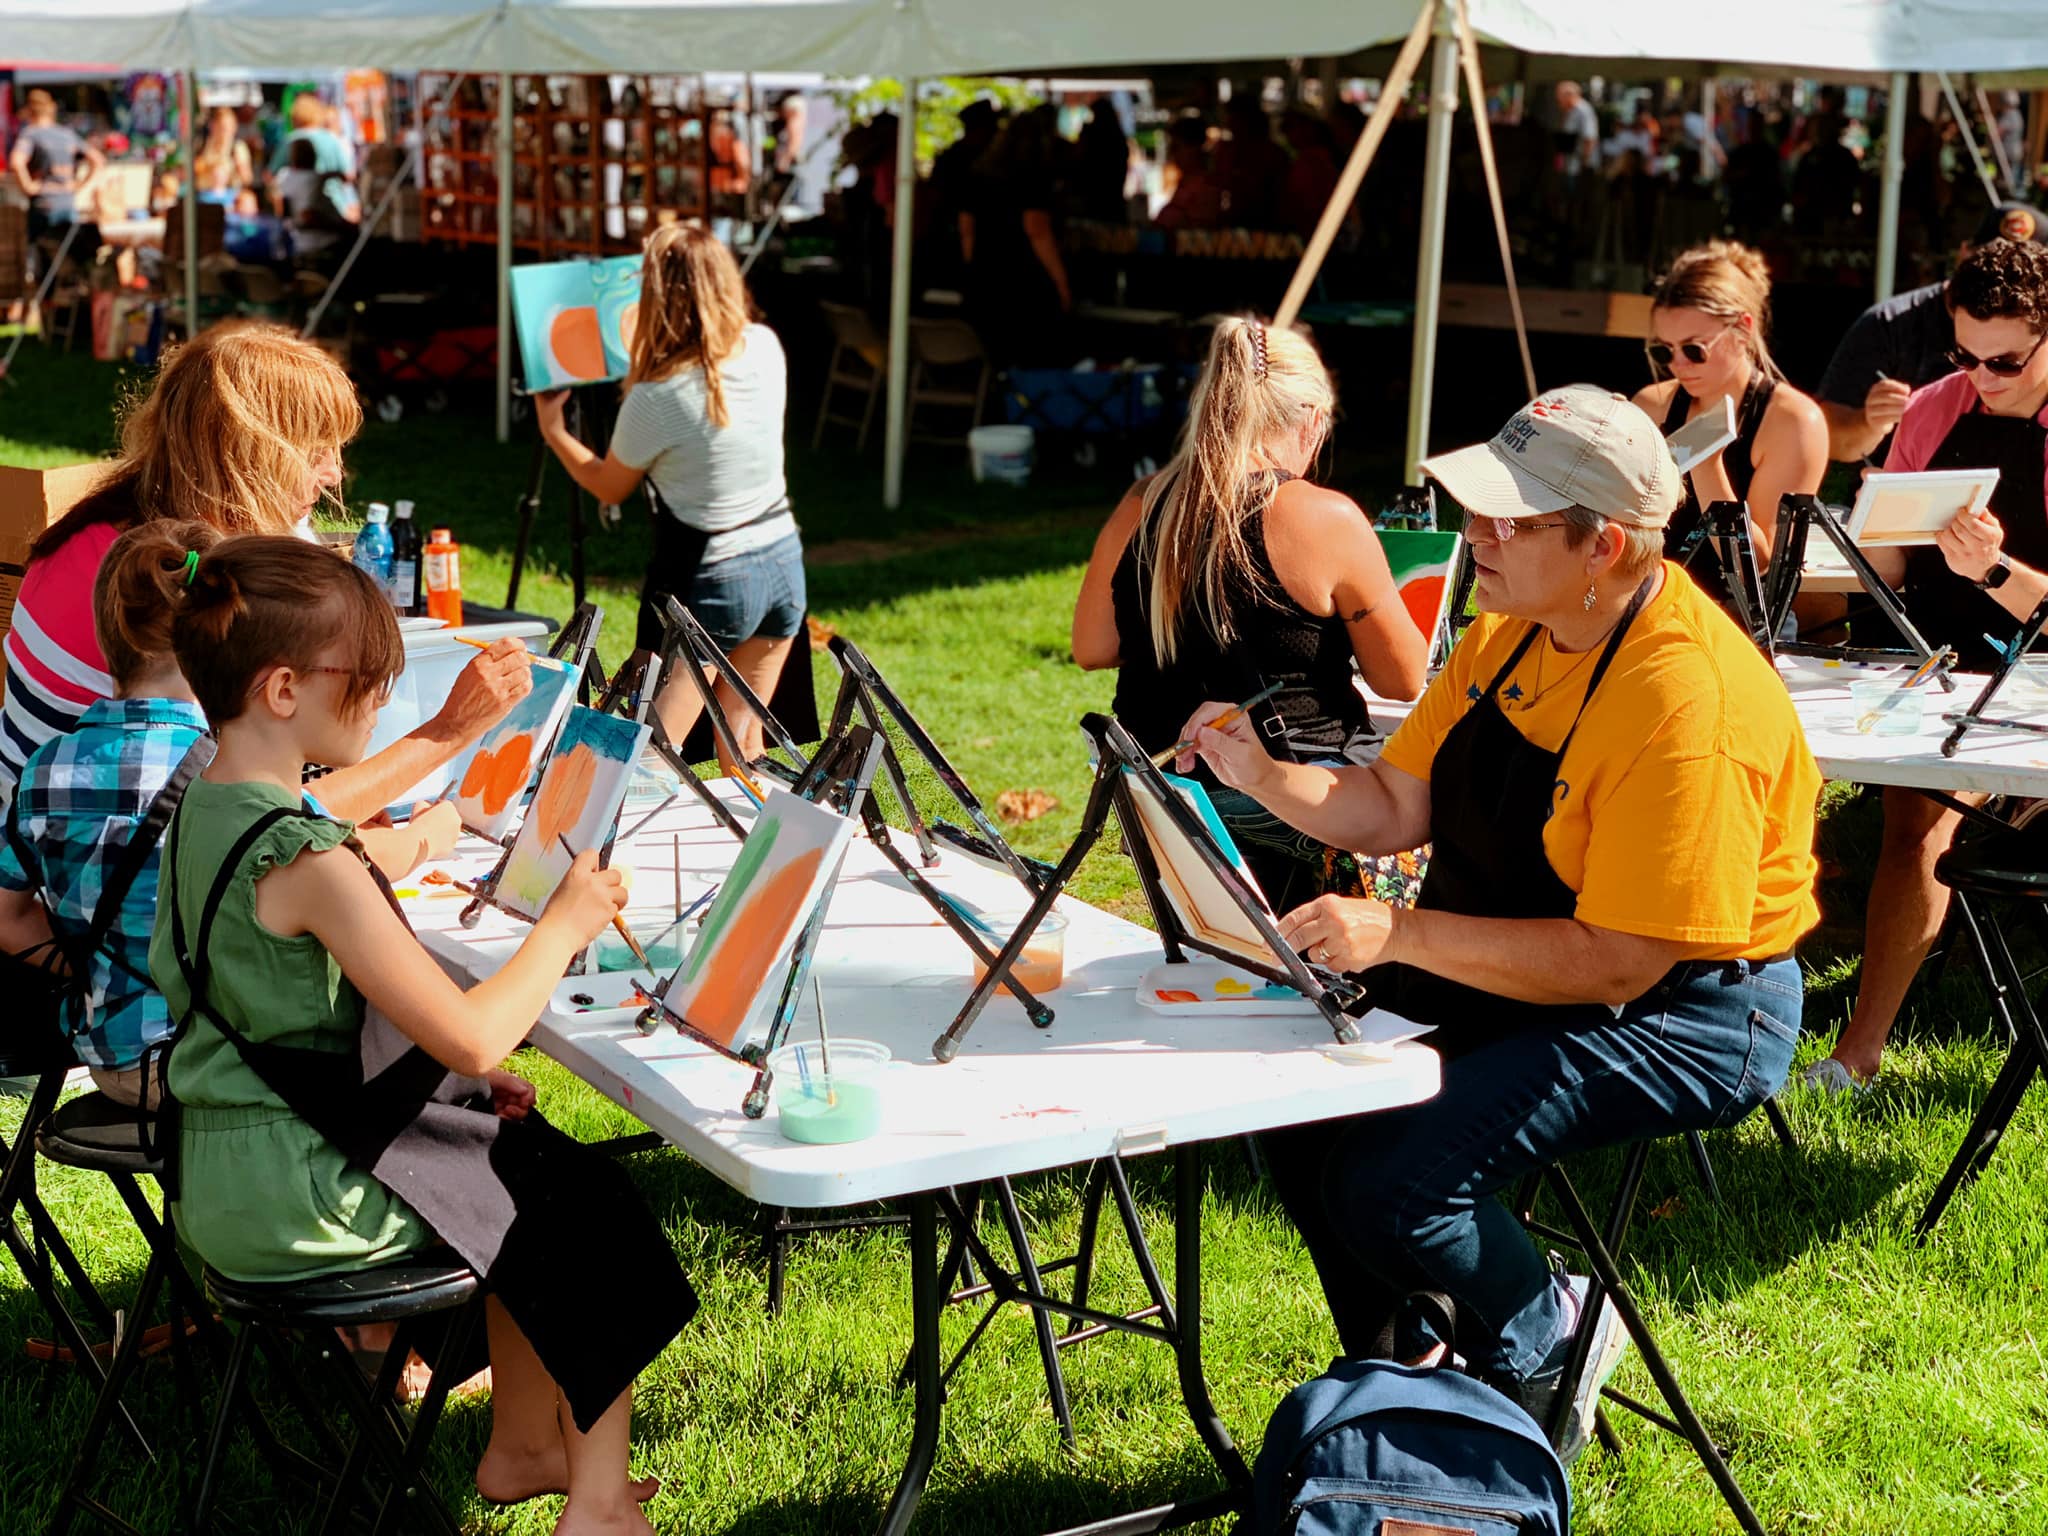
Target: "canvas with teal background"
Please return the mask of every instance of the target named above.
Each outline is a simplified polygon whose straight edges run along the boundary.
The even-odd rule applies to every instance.
[[[524,387],[533,393],[584,384],[621,381],[629,370],[632,338],[640,290],[641,256],[635,255],[593,260],[584,259],[513,266],[511,273],[512,310],[518,334]]]

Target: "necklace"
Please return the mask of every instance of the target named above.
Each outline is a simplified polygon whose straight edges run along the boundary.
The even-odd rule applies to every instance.
[[[1546,685],[1542,676],[1544,657],[1551,648],[1547,638],[1545,644],[1537,650],[1535,672],[1531,689],[1527,697],[1520,700],[1517,707],[1525,712],[1534,706],[1546,694],[1570,679],[1593,654],[1593,648],[1589,648],[1565,671]]]
[[[1525,712],[1532,707],[1546,694],[1569,680],[1604,644],[1622,620],[1618,617],[1610,627],[1592,642],[1564,672],[1547,684],[1542,679],[1543,662],[1552,645],[1547,635],[1542,647],[1536,651],[1535,676],[1528,696],[1518,700],[1515,706]]]

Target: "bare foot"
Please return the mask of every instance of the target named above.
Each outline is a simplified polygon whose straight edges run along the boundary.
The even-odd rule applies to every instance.
[[[587,1515],[572,1503],[565,1507],[554,1529],[554,1536],[654,1536],[653,1528],[638,1505],[629,1505],[625,1509],[600,1515]]]
[[[558,1440],[548,1450],[536,1453],[524,1453],[501,1450],[493,1441],[478,1466],[475,1481],[478,1493],[487,1503],[503,1506],[517,1504],[538,1497],[567,1493],[567,1468],[565,1455]],[[635,1503],[645,1503],[659,1491],[660,1479],[651,1476],[630,1481],[629,1488]]]

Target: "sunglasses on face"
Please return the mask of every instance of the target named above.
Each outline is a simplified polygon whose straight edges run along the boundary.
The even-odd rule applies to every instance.
[[[1981,368],[1997,377],[2010,378],[2021,374],[2048,339],[2048,334],[2043,334],[2024,355],[2017,357],[2008,354],[1992,358],[1981,358],[1959,345],[1950,349],[1945,356],[1958,369],[1967,373]]]
[[[1705,364],[1720,338],[1719,333],[1707,342],[1691,341],[1683,343],[1674,348],[1671,344],[1660,342],[1646,343],[1646,355],[1652,364],[1660,368],[1668,368],[1677,356],[1682,356],[1690,364],[1696,366]]]

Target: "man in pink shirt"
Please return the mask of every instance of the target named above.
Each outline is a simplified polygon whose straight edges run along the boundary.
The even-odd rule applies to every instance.
[[[1947,297],[1957,340],[1949,358],[1957,370],[1911,395],[1886,466],[1891,471],[1996,467],[2001,474],[1987,511],[1962,513],[1932,546],[1886,552],[1872,560],[1888,581],[1903,588],[1907,612],[1931,645],[1954,647],[1964,668],[1988,671],[2048,592],[2048,246],[2002,238],[1971,250],[1950,280]],[[1831,1092],[1858,1091],[1876,1072],[1898,1009],[1946,914],[1949,892],[1935,879],[1934,864],[1952,842],[1961,817],[1909,789],[1884,791],[1885,829],[1866,919],[1864,956],[1856,1006],[1831,1055],[1808,1070],[1803,1080]]]

